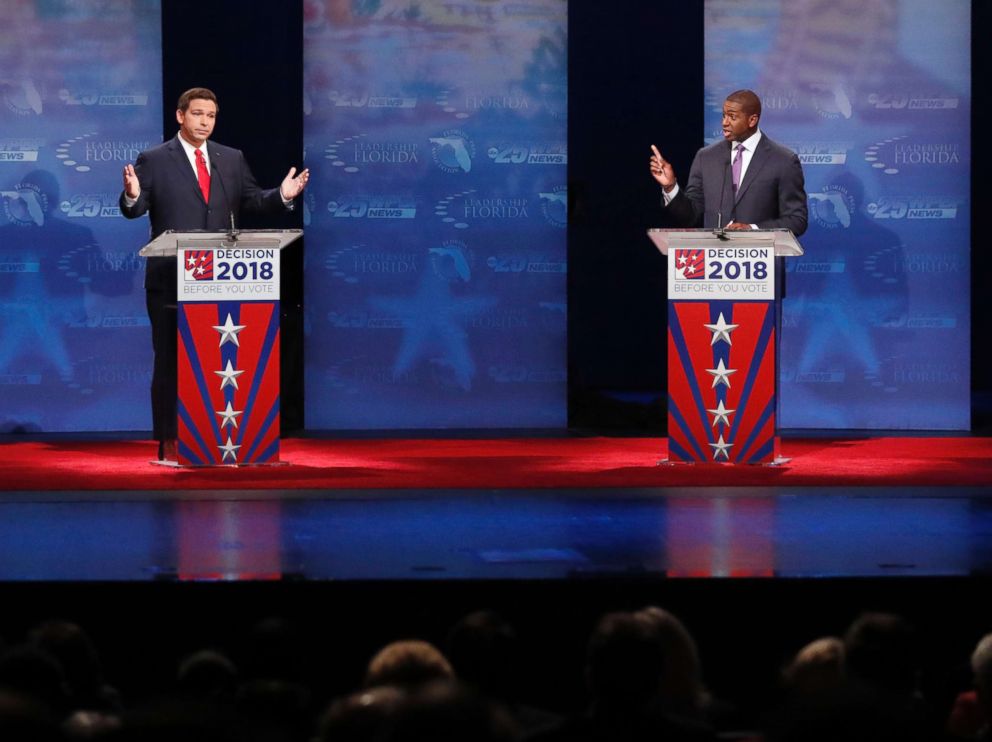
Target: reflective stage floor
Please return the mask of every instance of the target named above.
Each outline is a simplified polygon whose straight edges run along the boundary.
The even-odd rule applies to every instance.
[[[307,581],[446,580],[554,580],[614,578],[979,576],[992,572],[992,488],[871,488],[692,488],[566,490],[339,490],[0,492],[0,581],[69,581],[302,580]]]

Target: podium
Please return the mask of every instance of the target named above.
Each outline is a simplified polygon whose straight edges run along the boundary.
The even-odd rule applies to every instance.
[[[668,418],[669,462],[749,464],[773,464],[781,461],[776,433],[778,304],[777,258],[800,256],[804,252],[790,230],[715,231],[707,229],[650,229],[647,235],[668,261]]]
[[[177,261],[178,335],[177,371],[178,457],[179,466],[210,466],[279,463],[280,251],[301,236],[302,230],[281,230],[164,232],[139,251],[142,257],[172,257]]]

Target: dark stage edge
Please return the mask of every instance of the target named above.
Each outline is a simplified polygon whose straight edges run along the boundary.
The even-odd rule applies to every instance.
[[[968,577],[992,574],[992,488],[881,487],[705,488],[614,489],[332,490],[6,492],[0,495],[0,582],[171,582],[606,581],[624,579],[657,583],[702,578],[808,579],[813,578]]]

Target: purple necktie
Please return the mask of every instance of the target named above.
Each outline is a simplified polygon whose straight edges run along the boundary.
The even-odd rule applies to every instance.
[[[738,143],[736,150],[736,155],[732,163],[732,178],[735,195],[738,190],[740,184],[742,168],[742,157],[744,149],[745,149],[743,143]]]

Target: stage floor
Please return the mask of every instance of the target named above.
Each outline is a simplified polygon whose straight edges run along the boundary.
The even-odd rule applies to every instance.
[[[992,490],[985,487],[740,487],[532,489],[345,489],[129,491],[9,491],[0,493],[0,581],[377,580],[536,580],[734,577],[801,578],[817,577],[970,576],[992,571]]]

